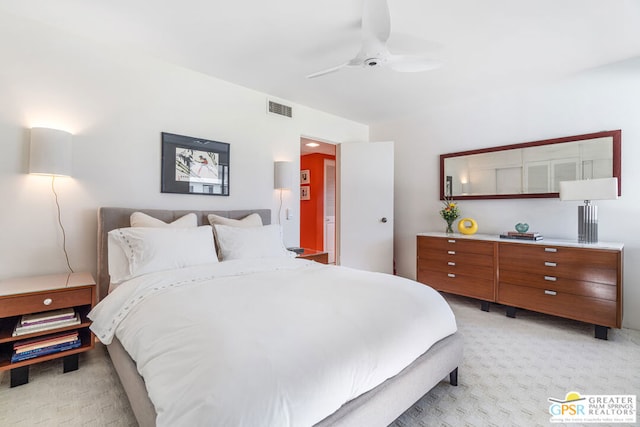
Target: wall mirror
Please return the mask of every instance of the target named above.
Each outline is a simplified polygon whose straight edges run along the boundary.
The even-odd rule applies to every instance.
[[[546,198],[558,197],[559,182],[572,180],[617,177],[619,196],[621,187],[621,130],[616,130],[501,146],[440,155],[440,199],[449,198],[456,200],[471,199]]]

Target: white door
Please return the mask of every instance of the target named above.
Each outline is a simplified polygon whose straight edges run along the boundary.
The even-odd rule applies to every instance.
[[[335,263],[335,253],[336,231],[335,225],[336,195],[336,164],[335,160],[325,159],[324,164],[324,228],[323,232],[324,240],[324,249],[328,254],[328,261],[331,265]]]
[[[373,143],[344,143],[338,145],[337,168],[337,212],[338,216],[337,227],[337,263],[343,266],[378,272],[393,273],[393,251],[394,167],[394,142],[375,142]]]

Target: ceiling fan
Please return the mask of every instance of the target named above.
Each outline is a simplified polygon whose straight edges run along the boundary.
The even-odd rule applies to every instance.
[[[390,35],[390,15],[387,0],[364,0],[364,6],[361,31],[362,35],[362,46],[358,54],[350,60],[340,65],[308,75],[307,78],[314,78],[336,72],[346,67],[357,68],[364,68],[387,67],[395,71],[404,72],[418,72],[431,70],[440,67],[440,63],[426,57],[417,55],[406,55],[392,54],[386,46]]]

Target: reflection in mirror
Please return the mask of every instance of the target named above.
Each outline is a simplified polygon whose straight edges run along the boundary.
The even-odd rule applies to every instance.
[[[621,131],[617,130],[541,141],[440,155],[441,191],[441,198],[448,197],[455,199],[525,198],[534,197],[558,197],[559,182],[584,179],[617,177],[620,190],[620,153]]]

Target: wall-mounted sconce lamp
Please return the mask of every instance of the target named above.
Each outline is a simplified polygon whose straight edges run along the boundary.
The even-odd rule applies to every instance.
[[[280,190],[280,203],[278,213],[278,223],[280,223],[281,214],[282,206],[282,191],[287,190],[292,188],[293,174],[293,163],[288,161],[275,161],[274,164],[274,189]]]
[[[470,193],[470,183],[468,182],[462,182],[461,185],[462,194],[465,195]]]
[[[578,207],[578,241],[581,243],[598,243],[598,231],[597,206],[591,204],[591,200],[612,200],[618,198],[618,187],[617,178],[613,178],[594,179],[588,180],[564,181],[560,182],[560,199],[564,201],[573,201],[582,200],[585,204]]]
[[[30,151],[29,173],[54,176],[71,176],[72,142],[72,135],[67,132],[55,129],[41,128],[31,128]]]
[[[293,171],[293,163],[286,161],[276,161],[274,164],[274,189],[291,189],[292,185]]]
[[[72,136],[70,133],[60,130],[45,128],[31,128],[30,149],[29,174],[47,175],[52,177],[51,186],[54,196],[57,209],[57,215],[58,223],[61,229],[63,238],[63,249],[68,269],[73,273],[66,249],[66,237],[64,228],[62,224],[61,217],[60,207],[57,194],[55,188],[55,177],[71,177],[72,153]]]

